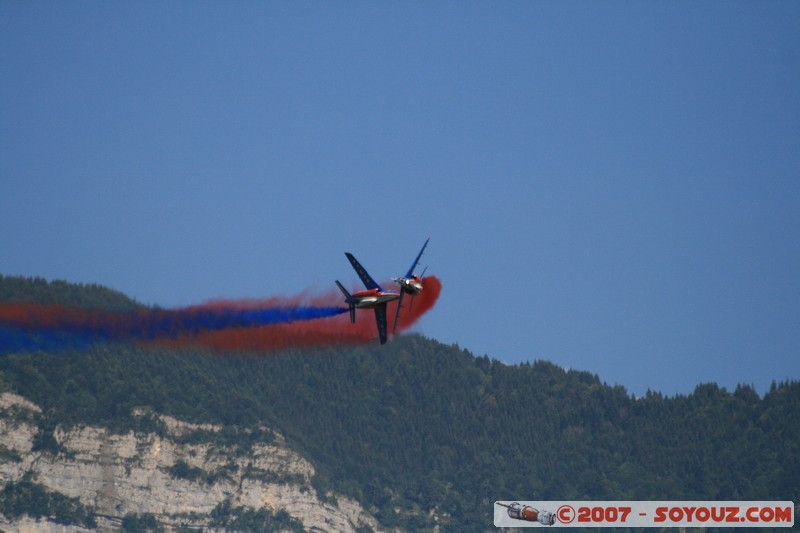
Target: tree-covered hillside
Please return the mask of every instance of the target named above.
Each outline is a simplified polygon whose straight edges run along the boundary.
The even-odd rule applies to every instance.
[[[29,278],[14,276],[5,276],[0,273],[0,302],[24,302],[28,303],[69,305],[84,308],[92,308],[124,311],[142,307],[139,303],[120,292],[95,284],[75,284],[60,280],[49,281],[41,277]]]
[[[440,524],[444,530],[462,531],[491,529],[494,500],[644,500],[798,500],[800,496],[800,382],[777,384],[762,398],[746,385],[729,392],[712,384],[699,385],[691,395],[668,398],[654,392],[636,400],[621,387],[609,387],[588,372],[566,371],[549,362],[509,366],[417,335],[403,336],[387,344],[262,354],[215,353],[192,349],[160,349],[118,344],[101,344],[79,351],[9,353],[0,347],[1,389],[14,391],[43,407],[40,427],[51,432],[59,424],[101,424],[123,432],[143,422],[131,416],[131,408],[144,406],[189,421],[223,423],[233,427],[254,427],[264,424],[286,436],[288,442],[314,463],[318,472],[315,484],[322,494],[328,487],[353,496],[373,510],[384,524],[415,530]],[[0,277],[0,294],[9,294],[11,282],[17,298],[25,298],[25,283],[39,299],[40,281]],[[76,303],[92,306],[92,297],[76,287]],[[58,453],[55,443],[44,434],[38,447]]]

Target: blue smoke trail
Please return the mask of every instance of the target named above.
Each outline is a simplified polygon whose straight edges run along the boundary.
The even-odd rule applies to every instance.
[[[41,332],[35,333],[0,327],[0,353],[13,353],[37,351],[49,352],[72,349],[84,350],[96,343],[92,338],[61,332]]]
[[[189,308],[173,310],[148,309],[128,312],[89,310],[50,305],[0,303],[0,352],[85,348],[97,342],[117,341],[124,342],[150,341],[196,335],[210,331],[231,330],[320,319],[339,315],[348,311],[347,307],[323,306],[274,306],[258,307],[252,303],[246,305],[224,304],[210,304]]]
[[[137,330],[136,335],[137,340],[152,340],[164,337],[174,337],[181,334],[195,334],[205,331],[215,331],[238,328],[255,327],[327,318],[348,312],[348,308],[338,307],[273,307],[260,309],[237,309],[233,308],[209,309],[199,309],[191,311],[162,311],[151,317],[145,317],[134,326]],[[108,338],[114,338],[113,332],[107,332]]]

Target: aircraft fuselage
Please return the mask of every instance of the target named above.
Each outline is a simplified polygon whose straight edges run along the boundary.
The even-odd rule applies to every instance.
[[[423,288],[422,284],[418,278],[415,276],[411,278],[401,278],[396,281],[400,286],[402,290],[406,293],[416,296],[421,292]]]
[[[370,309],[397,299],[400,297],[399,293],[389,292],[383,292],[376,289],[361,291],[352,294],[352,299],[357,300],[355,303],[355,307],[361,309]]]

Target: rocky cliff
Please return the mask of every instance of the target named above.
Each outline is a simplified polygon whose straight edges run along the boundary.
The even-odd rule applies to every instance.
[[[71,502],[91,516],[88,524],[64,524],[65,520],[39,513],[8,512],[11,505],[6,502],[6,516],[0,514],[0,528],[6,531],[82,531],[95,527],[101,530],[115,529],[143,517],[166,530],[189,529],[217,530],[235,528],[235,522],[223,522],[238,516],[284,517],[272,523],[288,530],[333,531],[379,531],[378,522],[355,501],[336,494],[319,495],[310,483],[315,471],[311,463],[285,446],[283,437],[263,427],[257,436],[227,435],[221,426],[192,424],[143,410],[133,413],[154,423],[152,432],[115,433],[100,427],[53,428],[51,436],[42,434],[40,407],[20,396],[4,392],[0,397],[0,480],[7,498],[11,488],[25,485],[29,493],[58,495],[59,501]]]

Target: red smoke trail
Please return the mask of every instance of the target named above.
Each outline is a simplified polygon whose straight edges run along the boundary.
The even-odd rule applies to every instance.
[[[132,341],[143,341],[188,334],[196,334],[203,331],[250,327],[317,319],[339,315],[347,311],[345,306],[311,306],[276,298],[267,300],[217,301],[197,306],[173,310],[143,309],[128,312],[78,308],[59,305],[41,305],[26,303],[0,303],[0,327],[35,334],[65,334],[89,339]]]
[[[347,314],[319,320],[215,331],[205,331],[195,336],[184,336],[165,341],[166,344],[199,344],[219,350],[232,351],[270,351],[292,348],[361,344],[373,342],[377,344],[378,333],[374,313],[372,309],[356,310],[356,324],[351,324]],[[423,291],[415,297],[410,310],[411,300],[408,294],[404,299],[404,305],[397,328],[398,333],[411,327],[428,311],[433,308],[440,294],[442,285],[439,279],[434,276],[426,276],[423,280]],[[314,305],[332,306],[343,303],[341,294],[337,291],[313,300]],[[388,304],[387,315],[388,327],[391,332],[397,308],[397,300]]]
[[[377,329],[373,310],[357,310],[355,324],[351,324],[340,292],[333,290],[316,297],[305,295],[257,300],[215,301],[187,308],[171,310],[144,309],[133,311],[113,311],[21,303],[0,303],[0,345],[0,349],[35,349],[44,346],[52,347],[89,344],[98,340],[128,341],[172,345],[202,345],[221,350],[271,351],[285,348],[364,343],[377,340]],[[414,300],[410,310],[411,298],[407,295],[398,325],[398,332],[409,328],[426,312],[434,306],[441,291],[441,283],[434,275],[423,279],[424,290]],[[388,305],[387,316],[389,330],[393,327],[397,304],[396,300]]]

